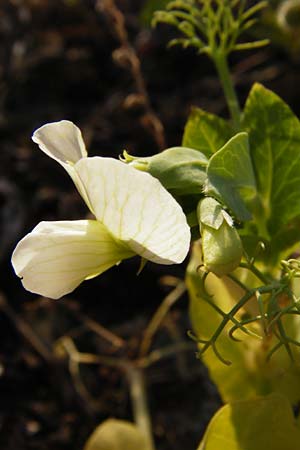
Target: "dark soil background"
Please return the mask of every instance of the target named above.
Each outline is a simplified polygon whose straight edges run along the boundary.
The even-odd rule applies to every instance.
[[[113,26],[99,0],[0,0],[0,243],[1,283],[0,308],[0,450],[80,450],[95,426],[108,417],[133,420],[126,379],[120,371],[101,365],[83,365],[79,376],[71,372],[67,358],[58,358],[57,340],[64,336],[71,338],[81,352],[135,358],[142,334],[153,313],[171,288],[165,285],[166,276],[184,278],[184,267],[161,267],[149,264],[137,278],[138,260],[133,259],[82,285],[70,297],[57,301],[42,299],[25,291],[11,269],[10,256],[15,244],[41,220],[63,220],[84,218],[88,212],[67,175],[60,166],[40,152],[30,138],[34,129],[47,122],[65,119],[73,120],[82,130],[90,155],[118,156],[124,148],[134,155],[150,155],[158,151],[164,133],[155,134],[151,129],[152,117],[140,96],[125,55],[114,52],[121,47]],[[141,63],[141,70],[152,110],[163,125],[166,147],[180,144],[185,122],[192,104],[226,117],[227,111],[222,92],[211,63],[204,57],[196,56],[192,50],[166,49],[166,43],[173,33],[163,25],[154,30],[146,29],[139,18],[143,0],[119,0],[117,4],[124,17],[129,40]],[[205,369],[195,355],[196,348],[153,365],[145,372],[154,432],[158,450],[196,449],[208,421],[220,404],[216,389],[210,384]],[[300,114],[300,67],[296,54],[292,58],[283,48],[271,47],[232,58],[232,68],[242,103],[253,82],[260,81],[283,97],[292,107],[296,113]],[[190,327],[187,314],[187,297],[182,297],[168,315],[153,343],[153,349],[184,342],[192,344],[185,334]],[[121,336],[128,343],[120,350],[108,341],[97,327],[97,323]]]

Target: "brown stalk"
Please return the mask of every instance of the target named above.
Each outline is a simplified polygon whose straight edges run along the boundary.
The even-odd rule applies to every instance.
[[[131,94],[129,103],[137,103],[144,108],[144,112],[140,120],[143,126],[153,137],[159,149],[162,150],[166,147],[164,131],[163,125],[151,106],[150,100],[141,68],[141,64],[134,48],[130,43],[125,23],[125,18],[123,14],[116,5],[114,0],[97,0],[96,5],[96,10],[104,14],[111,25],[113,31],[120,44],[119,48],[113,52],[113,58],[118,64],[129,71],[135,83],[136,90],[136,94]]]

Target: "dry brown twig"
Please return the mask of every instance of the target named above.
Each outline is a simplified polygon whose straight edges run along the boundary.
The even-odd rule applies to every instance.
[[[125,348],[127,344],[125,340],[108,329],[90,317],[73,307],[67,302],[65,302],[63,307],[67,308],[68,312],[72,314],[80,323],[84,328],[84,329],[89,330],[98,335],[102,339],[108,343],[117,350]]]
[[[141,345],[140,350],[140,357],[146,356],[150,349],[152,343],[152,339],[171,308],[178,299],[183,295],[186,290],[185,282],[177,278],[177,285],[175,285],[173,290],[167,295],[154,314],[149,323],[145,331]]]
[[[164,128],[160,120],[152,109],[149,96],[146,88],[146,84],[142,74],[140,61],[135,50],[129,42],[128,34],[126,28],[124,15],[118,8],[113,0],[97,0],[96,5],[96,10],[104,14],[111,25],[114,33],[120,43],[120,47],[113,52],[113,57],[114,61],[124,68],[128,70],[131,74],[136,86],[136,93],[128,96],[126,100],[127,105],[143,106],[144,112],[140,119],[143,126],[153,137],[159,149],[162,150],[166,147],[165,142]]]
[[[35,351],[43,360],[49,364],[54,364],[54,359],[53,355],[51,351],[48,347],[40,338],[29,324],[17,313],[13,309],[9,304],[4,294],[1,291],[0,296],[0,311],[4,313],[13,324],[15,328],[23,337]]]

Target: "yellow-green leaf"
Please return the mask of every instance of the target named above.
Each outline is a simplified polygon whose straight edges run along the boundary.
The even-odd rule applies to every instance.
[[[276,338],[267,337],[263,340],[247,335],[240,331],[235,333],[235,337],[240,339],[240,343],[229,338],[229,330],[234,324],[230,322],[224,329],[216,341],[217,349],[223,359],[232,364],[226,366],[215,354],[211,347],[206,351],[202,358],[208,369],[212,380],[217,386],[221,396],[226,403],[242,399],[250,399],[257,395],[265,395],[275,391],[282,394],[295,404],[300,401],[300,352],[298,348],[293,348],[295,362],[292,363],[286,351],[283,347],[273,354],[271,359],[267,360],[268,351],[277,343]],[[201,246],[197,241],[193,247],[192,256],[187,271],[186,281],[190,299],[190,316],[194,333],[201,339],[207,340],[211,338],[222,321],[222,317],[208,302],[213,301],[217,307],[226,312],[230,310],[243,295],[244,291],[227,277],[219,278],[210,273],[205,281],[206,293],[203,284],[203,280],[199,271],[202,264]],[[286,332],[293,340],[299,340],[300,316],[289,315],[284,322]],[[244,314],[258,314],[256,300],[254,297],[242,312]],[[249,329],[262,334],[259,322],[256,327]],[[257,286],[254,279],[252,280],[253,286]],[[204,344],[199,344],[200,349]]]
[[[266,229],[273,241],[272,246],[277,253],[282,248],[286,247],[285,242],[294,219],[299,218],[300,212],[300,122],[285,102],[274,93],[259,84],[255,84],[250,93],[245,106],[243,125],[245,130],[249,133],[251,155],[257,182],[257,187],[261,202],[261,207],[257,214],[259,222],[263,221]],[[281,240],[279,249],[276,236],[280,234],[281,238],[285,232],[285,238]],[[294,243],[300,239],[300,231],[293,236]]]
[[[200,151],[208,157],[210,156],[218,150],[233,136],[234,132],[230,125],[225,120],[203,110],[199,108],[193,108],[185,127],[182,146],[192,148]]]
[[[242,401],[226,405],[217,412],[210,423],[198,450],[296,450],[300,448],[300,430],[297,425],[293,413],[292,409],[287,399],[277,394],[273,394],[267,397],[257,398],[252,400]]]

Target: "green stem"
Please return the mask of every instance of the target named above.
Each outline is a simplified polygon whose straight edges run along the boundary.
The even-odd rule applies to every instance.
[[[261,294],[271,293],[273,289],[274,291],[274,286],[264,286],[248,291],[241,299],[228,313],[222,314],[223,318],[221,322],[212,337],[205,344],[201,349],[200,352],[201,355],[210,347],[214,344],[223,330],[226,326],[229,321],[235,322],[234,317],[237,312],[243,307],[256,292],[258,292]],[[241,327],[240,323],[239,325],[240,329]]]
[[[208,298],[204,299],[204,300],[212,306],[227,322],[231,321],[242,331],[246,334],[252,337],[260,338],[262,337],[244,327],[242,323],[229,313],[226,313],[219,308],[213,301]]]
[[[154,442],[152,433],[152,429],[150,415],[147,400],[143,370],[139,368],[131,366],[127,369],[126,373],[129,384],[134,418],[135,423],[143,435],[147,443],[147,450],[155,450]]]
[[[247,269],[255,275],[260,281],[266,285],[271,284],[269,283],[273,281],[267,277],[258,269],[252,264],[251,264],[240,262],[239,267]]]
[[[229,69],[226,55],[224,51],[219,49],[212,53],[212,58],[214,62],[221,82],[227,103],[231,116],[234,127],[236,131],[241,131],[241,112],[240,107],[234,86],[232,80]]]

